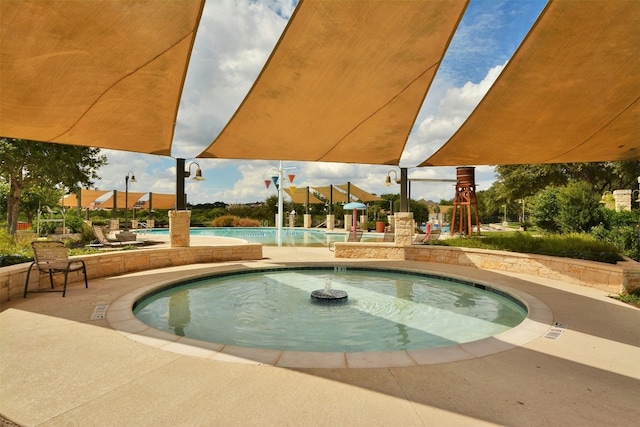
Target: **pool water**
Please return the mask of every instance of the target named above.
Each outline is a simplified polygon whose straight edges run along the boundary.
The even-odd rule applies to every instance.
[[[423,274],[345,267],[339,268],[305,268],[269,270],[208,278],[166,289],[144,298],[135,305],[134,315],[148,325],[166,332],[200,340],[236,346],[280,350],[322,352],[362,352],[408,350],[440,347],[479,340],[505,331],[517,325],[525,319],[527,312],[522,303],[498,290],[485,290],[486,286]],[[328,286],[348,292],[348,302],[335,305],[314,303],[310,297],[311,292]]]
[[[243,239],[251,243],[258,243],[268,246],[273,246],[277,245],[277,228],[273,227],[198,227],[189,229],[192,236],[212,236],[238,238]],[[320,247],[329,245],[332,242],[343,242],[347,240],[347,232],[333,232],[322,230],[284,227],[282,230],[282,244],[286,246],[299,246]],[[364,233],[362,241],[375,241],[382,237],[382,233]],[[169,229],[153,229],[144,231],[144,233],[159,234],[169,234]]]

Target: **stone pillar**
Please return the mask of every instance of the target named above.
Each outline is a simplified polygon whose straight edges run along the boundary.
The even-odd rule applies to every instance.
[[[171,247],[190,247],[190,221],[191,211],[175,211],[169,211],[169,226]]]
[[[326,230],[332,230],[334,229],[335,219],[335,215],[331,214],[332,215],[327,215],[326,220]]]
[[[304,227],[307,228],[311,228],[312,226],[312,216],[309,214],[304,214]]]
[[[366,215],[360,215],[360,227],[361,229],[364,228],[366,221],[367,223],[368,217],[367,215]]]
[[[155,226],[155,220],[153,219],[148,219],[147,222],[147,228],[153,229]]]
[[[345,214],[344,217],[344,227],[346,231],[351,231],[353,227],[352,226],[352,220],[353,222],[352,215],[350,214]]]
[[[398,212],[394,215],[395,221],[395,244],[400,246],[407,245],[411,245],[413,238],[413,224],[414,224],[412,212]]]
[[[289,227],[293,228],[295,227],[296,215],[292,214],[290,214],[289,217]]]
[[[133,229],[137,229],[138,227],[138,220],[134,219],[132,219],[131,224],[131,228]]]
[[[622,211],[630,211],[632,204],[632,190],[613,190],[613,194],[615,202],[615,210],[619,212]]]
[[[109,228],[111,232],[112,231],[119,230],[119,220],[117,219],[111,219]]]

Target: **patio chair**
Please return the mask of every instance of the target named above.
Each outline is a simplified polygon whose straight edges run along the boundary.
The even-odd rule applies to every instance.
[[[88,288],[88,284],[85,261],[81,260],[71,260],[69,259],[67,250],[62,242],[56,241],[36,241],[31,243],[34,255],[34,260],[28,270],[25,285],[23,297],[26,298],[28,291],[29,280],[31,271],[34,265],[38,268],[39,273],[48,273],[51,285],[51,291],[44,292],[62,292],[62,296],[65,297],[69,272],[81,270],[84,274],[85,288]],[[54,290],[53,274],[64,273],[65,277],[63,290]],[[38,291],[29,291],[33,293]]]

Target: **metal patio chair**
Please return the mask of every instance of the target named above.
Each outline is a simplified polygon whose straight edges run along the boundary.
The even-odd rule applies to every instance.
[[[35,265],[40,273],[48,273],[51,285],[51,291],[44,292],[62,292],[62,296],[65,297],[69,272],[78,271],[82,271],[84,275],[85,288],[88,288],[88,284],[85,261],[81,260],[71,260],[69,259],[67,250],[63,243],[58,241],[36,241],[31,243],[34,255],[34,260],[28,270],[25,285],[23,297],[26,298],[28,292],[38,292],[36,291],[28,291],[29,280],[31,271],[34,265]],[[64,273],[65,277],[63,290],[54,290],[53,274]]]

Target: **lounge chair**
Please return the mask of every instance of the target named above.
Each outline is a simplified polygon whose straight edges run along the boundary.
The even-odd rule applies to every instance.
[[[417,234],[412,242],[412,244],[424,244],[425,238],[428,236],[425,234]]]
[[[35,264],[40,273],[45,272],[49,274],[51,286],[51,291],[46,292],[62,292],[62,296],[65,297],[68,277],[68,273],[74,271],[82,271],[84,275],[85,288],[88,288],[88,283],[86,270],[86,266],[83,260],[69,260],[67,250],[63,243],[58,241],[36,241],[31,243],[34,255],[34,262],[31,264],[27,273],[23,297],[26,298],[28,292],[29,279],[32,268]],[[53,274],[64,273],[65,277],[63,290],[54,290]]]
[[[363,231],[361,230],[356,230],[355,233],[352,231],[350,231],[348,235],[347,242],[360,242],[363,234]]]
[[[116,247],[135,246],[144,244],[144,242],[139,242],[134,240],[130,241],[121,240],[115,241],[108,240],[104,234],[100,226],[94,225],[93,228],[94,234],[96,238],[93,243],[85,246],[90,247]]]
[[[356,230],[355,233],[352,231],[349,232],[347,238],[346,242],[360,242],[363,234],[363,230]],[[334,243],[333,241],[329,243],[328,247],[330,251],[334,252],[335,250],[335,241]]]
[[[431,230],[430,232],[425,239],[426,240],[422,243],[425,244],[431,244],[435,241],[438,240],[441,234],[441,230],[439,229],[434,229],[436,230]]]

